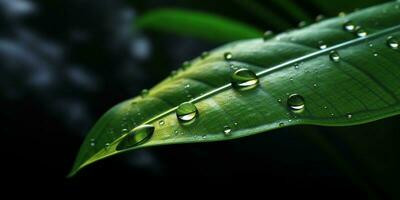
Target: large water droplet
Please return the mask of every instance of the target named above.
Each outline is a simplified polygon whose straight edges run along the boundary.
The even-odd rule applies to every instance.
[[[391,36],[390,35],[387,39],[387,44],[390,48],[395,49],[395,50],[399,48],[399,43],[396,39]]]
[[[343,29],[349,32],[354,32],[356,27],[353,23],[352,21],[348,21],[343,24]]]
[[[238,89],[245,90],[254,88],[258,83],[259,82],[258,78],[256,74],[250,70],[243,68],[236,70],[231,76],[232,86]]]
[[[331,51],[329,55],[331,61],[335,62],[339,62],[340,60],[340,55],[335,51]]]
[[[144,143],[148,141],[152,136],[154,132],[154,126],[150,125],[142,125],[132,130],[123,137],[119,142],[116,148],[116,150],[124,150]]]
[[[233,57],[232,54],[233,53],[227,52],[225,53],[224,54],[224,59],[227,61],[232,60]]]
[[[224,135],[228,136],[232,134],[231,133],[232,129],[228,126],[224,126],[224,130],[223,131]]]
[[[193,103],[189,102],[185,102],[181,104],[180,104],[176,110],[176,114],[179,121],[184,122],[184,123],[189,122],[193,120],[197,117],[198,113],[198,111],[196,107]]]
[[[265,31],[263,35],[263,40],[265,41],[273,37],[273,32],[269,30],[267,31]]]
[[[305,106],[305,101],[303,97],[301,95],[297,94],[293,94],[291,95],[290,95],[287,101],[288,107],[292,110],[296,111],[300,111],[304,110]]]

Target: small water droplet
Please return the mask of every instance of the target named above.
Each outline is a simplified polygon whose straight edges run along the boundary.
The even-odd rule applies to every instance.
[[[207,137],[208,136],[204,135],[203,134],[202,139],[206,139]]]
[[[333,117],[336,115],[334,113],[330,113],[330,116]]]
[[[278,98],[277,101],[279,103],[283,102],[282,101],[282,99]]]
[[[313,87],[318,87],[318,85],[319,84],[315,83],[314,82]]]
[[[228,52],[227,52],[225,53],[224,54],[224,59],[227,61],[233,60],[231,59],[233,58],[232,53]]]
[[[326,49],[327,47],[327,46],[323,41],[319,41],[319,43],[318,41],[319,47],[322,51],[322,49]]]
[[[354,32],[356,28],[356,27],[353,23],[352,21],[348,21],[343,24],[343,29],[349,32]]]
[[[282,122],[280,122],[279,125],[279,127],[284,127],[286,125]]]
[[[165,122],[164,120],[160,120],[159,123],[160,126],[162,126],[166,123]]]
[[[322,21],[325,17],[324,15],[320,14],[321,15],[317,15],[315,19],[316,22]]]
[[[205,59],[207,56],[208,58],[209,52],[206,51],[201,54],[201,59]]]
[[[335,62],[339,62],[340,61],[340,57],[338,53],[335,51],[331,51],[329,55],[331,61]]]
[[[297,63],[295,63],[294,66],[295,69],[299,69],[299,64]]]
[[[357,27],[356,30],[356,32],[355,32],[358,37],[365,37],[369,34],[361,27]]]
[[[368,41],[368,46],[372,48],[374,46],[373,43],[369,42]]]
[[[95,146],[95,142],[92,142],[91,141],[90,146],[94,147]]]
[[[105,149],[108,150],[110,146],[110,143],[106,143],[105,145]]]
[[[184,63],[183,61],[182,68],[184,68],[185,69],[191,66],[191,62],[189,61],[185,61]]]
[[[197,117],[198,113],[198,111],[196,107],[193,103],[189,102],[185,102],[181,104],[180,104],[176,110],[176,114],[179,121],[184,122],[184,123],[189,122],[193,120]]]
[[[306,26],[307,24],[307,22],[305,21],[301,21],[298,23],[298,27],[301,28]]]
[[[178,135],[180,133],[178,132],[180,131],[176,130],[175,129],[174,134]]]
[[[187,84],[183,87],[188,88],[190,87],[190,84]]]
[[[390,48],[395,49],[395,50],[399,48],[399,43],[396,39],[391,36],[390,35],[387,39],[387,44]]]
[[[224,130],[223,131],[224,135],[228,136],[231,135],[231,131],[232,131],[230,127],[228,126],[224,126]]]
[[[290,77],[289,80],[292,81],[294,80],[293,77]]]
[[[118,151],[127,149],[144,143],[148,141],[152,136],[154,132],[154,126],[150,125],[142,125],[138,127],[137,127],[124,136],[119,142],[116,148]]]
[[[125,128],[120,131],[123,133],[129,132],[128,131],[128,129]]]
[[[305,101],[303,97],[301,95],[297,94],[293,94],[291,95],[290,95],[287,101],[288,107],[292,110],[296,111],[300,111],[304,110],[305,106]]]
[[[347,114],[347,118],[350,119],[354,116],[351,114]]]
[[[328,109],[328,107],[326,106],[323,107],[324,109]]]
[[[259,82],[258,78],[256,74],[250,70],[243,68],[241,68],[232,73],[231,78],[232,84],[236,89],[245,90],[254,88],[258,83]]]
[[[338,15],[340,17],[345,17],[346,15],[346,13],[344,12],[339,12]]]
[[[171,77],[176,76],[178,72],[176,70],[172,70],[170,74]]]
[[[273,35],[274,35],[272,31],[268,30],[269,31],[265,31],[263,35],[263,40],[265,41],[273,37]]]
[[[143,97],[147,96],[149,92],[148,89],[143,89],[141,92],[141,96]]]
[[[238,66],[234,65],[230,65],[230,68],[233,70],[237,70],[238,68]]]
[[[377,51],[376,53],[375,51],[373,54],[374,57],[377,57],[378,55]]]
[[[237,126],[239,124],[236,122],[234,122],[234,125]]]

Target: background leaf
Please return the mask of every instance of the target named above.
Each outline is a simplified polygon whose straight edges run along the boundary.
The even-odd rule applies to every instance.
[[[259,37],[262,35],[262,31],[245,24],[228,19],[220,16],[198,12],[179,9],[160,9],[151,11],[145,14],[138,19],[136,24],[138,28],[167,32],[195,37],[212,41],[223,42],[234,41],[234,40]]]

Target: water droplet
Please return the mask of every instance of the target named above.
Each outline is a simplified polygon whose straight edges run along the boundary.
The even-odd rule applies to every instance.
[[[125,128],[121,130],[123,134],[124,133],[129,132],[127,131],[129,130]]]
[[[290,77],[289,80],[292,81],[294,80],[293,77]]]
[[[283,102],[282,101],[282,99],[278,98],[277,101],[279,103]]]
[[[390,35],[387,39],[387,44],[390,48],[395,49],[395,50],[399,48],[399,43],[396,39],[391,36]]]
[[[287,101],[287,103],[290,109],[296,111],[300,111],[304,110],[305,105],[305,101],[303,97],[301,95],[297,94],[293,94],[291,95],[290,95]]]
[[[110,146],[110,143],[106,143],[105,145],[105,149],[108,150]]]
[[[322,49],[326,49],[327,47],[327,46],[323,41],[319,41],[319,43],[318,41],[319,47],[322,51]]]
[[[297,63],[295,63],[294,66],[295,69],[299,69],[299,64]]]
[[[232,129],[228,126],[224,126],[224,130],[223,131],[224,135],[228,136],[232,134],[231,133]]]
[[[124,150],[144,143],[148,141],[152,136],[154,132],[154,126],[150,125],[142,125],[140,126],[135,128],[125,135],[119,142],[116,148],[116,150]]]
[[[184,68],[185,69],[191,66],[191,62],[189,61],[185,61],[184,63],[183,61],[182,68]]]
[[[280,124],[279,122],[279,127],[284,127],[285,125],[282,121]]]
[[[318,85],[319,84],[315,83],[314,82],[313,87],[318,87]]]
[[[307,24],[307,22],[305,21],[301,21],[300,23],[299,21],[298,27],[301,28],[306,26]]]
[[[250,70],[243,68],[236,70],[231,76],[232,85],[236,88],[242,90],[252,89],[252,88],[256,87],[259,81],[257,76],[255,73]]]
[[[149,92],[148,89],[143,89],[141,92],[141,96],[143,97],[147,96]]]
[[[91,141],[90,146],[94,147],[95,146],[95,142],[92,142]]]
[[[178,73],[177,72],[176,70],[172,70],[170,75],[171,75],[172,78],[174,76]]]
[[[350,119],[353,117],[352,114],[347,114],[347,118]]]
[[[209,52],[206,51],[201,54],[201,59],[205,59],[207,56],[208,58]]]
[[[267,31],[265,31],[263,35],[263,40],[265,41],[273,37],[273,32],[269,30]]]
[[[376,53],[375,51],[373,54],[374,57],[377,57],[378,55],[377,51]]]
[[[372,48],[374,46],[373,43],[369,42],[368,41],[368,46]]]
[[[187,84],[183,87],[188,88],[190,87],[190,84]]]
[[[335,51],[331,51],[329,55],[331,61],[335,62],[339,62],[340,61],[340,57],[338,53]]]
[[[187,123],[185,122],[189,122],[193,120],[197,117],[198,113],[198,111],[196,107],[193,103],[189,102],[185,102],[181,104],[180,104],[176,110],[176,114],[178,119],[182,122]]]
[[[233,57],[232,54],[233,53],[227,52],[225,53],[224,54],[224,59],[227,61],[232,60]]]
[[[232,65],[230,65],[230,68],[233,70],[237,70],[238,68],[238,66]]]
[[[160,120],[159,123],[160,126],[162,126],[166,123],[165,122],[164,120]]]
[[[237,126],[239,124],[236,122],[234,122],[234,125]]]
[[[345,17],[346,15],[346,13],[344,12],[339,12],[338,15],[340,17]]]
[[[325,17],[324,15],[320,14],[321,15],[317,15],[315,19],[316,22],[322,21]]]
[[[208,136],[204,135],[203,134],[202,139],[206,139],[207,137]]]
[[[356,30],[356,32],[355,32],[358,37],[363,37],[367,36],[368,33],[361,27],[357,27]]]
[[[343,29],[349,32],[354,32],[356,28],[356,27],[353,23],[352,21],[348,21],[343,24]]]

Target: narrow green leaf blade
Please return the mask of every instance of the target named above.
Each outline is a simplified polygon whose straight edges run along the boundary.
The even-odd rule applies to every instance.
[[[161,9],[157,10],[151,11],[139,17],[136,24],[139,28],[165,32],[189,36],[217,42],[227,42],[241,39],[256,38],[262,36],[262,31],[245,24],[219,16],[205,13],[179,9]]]
[[[398,2],[393,2],[356,12],[345,17],[331,19],[297,30],[281,34],[267,41],[256,39],[234,42],[221,47],[213,51],[206,57],[195,59],[190,67],[182,70],[175,76],[169,77],[150,90],[149,94],[131,99],[119,104],[106,113],[95,125],[83,143],[71,174],[72,175],[85,166],[103,158],[126,151],[150,146],[183,143],[206,142],[234,139],[282,127],[303,124],[338,126],[360,124],[399,114],[400,84],[400,51],[398,46],[389,44],[388,37],[400,40],[400,11]],[[126,137],[129,130],[134,130],[145,124],[153,126],[155,130],[149,140],[127,149],[115,150],[119,143]],[[239,90],[231,84],[231,74],[236,70],[232,68],[246,68],[256,73],[259,78],[258,86],[247,90]],[[178,105],[189,100],[197,107],[198,115],[191,124],[182,123],[178,120],[175,111]],[[350,22],[357,28],[358,32],[344,31],[344,25]],[[248,73],[240,81],[248,80]],[[304,101],[304,108],[298,107]],[[292,105],[295,110],[289,107],[288,103]]]

